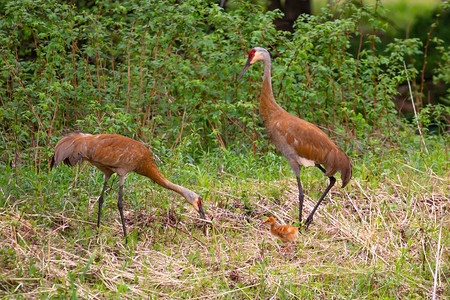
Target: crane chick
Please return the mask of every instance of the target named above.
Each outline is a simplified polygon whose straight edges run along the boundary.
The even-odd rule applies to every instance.
[[[101,212],[103,201],[103,196],[109,179],[113,173],[117,173],[119,177],[118,207],[121,219],[125,240],[127,243],[127,237],[123,213],[123,206],[122,201],[123,187],[126,176],[129,172],[134,172],[149,178],[159,185],[167,189],[173,190],[185,198],[194,208],[200,214],[201,218],[206,219],[202,205],[202,199],[194,192],[184,187],[175,184],[166,179],[162,174],[154,162],[150,149],[140,142],[124,136],[113,134],[100,134],[94,135],[82,133],[70,133],[61,139],[55,147],[54,154],[51,159],[50,168],[56,167],[60,162],[64,162],[67,166],[74,166],[85,161],[89,162],[105,174],[103,189],[98,199],[98,209],[97,228],[99,228]]]
[[[273,217],[270,217],[261,224],[270,224],[270,230],[271,234],[278,238],[284,243],[296,242],[298,237],[298,228],[293,226],[285,225],[281,225],[277,226],[276,221]]]

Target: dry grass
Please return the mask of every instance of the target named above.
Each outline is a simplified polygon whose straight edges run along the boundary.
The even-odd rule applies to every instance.
[[[0,272],[0,296],[16,298],[71,297],[98,299],[111,298],[239,298],[243,299],[294,298],[326,298],[431,297],[439,232],[442,220],[442,236],[437,287],[438,298],[446,299],[450,293],[450,228],[448,188],[448,179],[429,174],[425,176],[388,178],[375,184],[360,178],[353,178],[348,189],[334,188],[318,211],[309,230],[301,233],[295,249],[290,252],[280,251],[280,243],[268,233],[268,229],[256,226],[265,216],[273,215],[282,223],[295,223],[298,214],[297,189],[294,178],[278,182],[250,182],[245,201],[233,194],[233,189],[225,187],[218,191],[212,191],[211,201],[205,202],[207,214],[212,220],[205,228],[192,210],[173,195],[175,206],[165,210],[150,208],[134,211],[129,203],[125,205],[127,225],[132,238],[129,246],[123,245],[121,227],[115,207],[108,207],[104,213],[100,233],[95,235],[95,223],[84,221],[76,209],[52,212],[45,216],[20,212],[20,200],[8,199],[0,212],[0,247],[1,251]],[[96,201],[94,195],[89,202],[90,220],[95,221]],[[264,195],[269,188],[284,191],[278,199]],[[304,216],[310,212],[315,202],[307,195]],[[312,183],[317,190],[325,182]],[[306,195],[314,194],[311,186]]]

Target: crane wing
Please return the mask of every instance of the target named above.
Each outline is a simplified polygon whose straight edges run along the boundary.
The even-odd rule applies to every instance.
[[[283,153],[290,162],[295,161],[300,165],[307,166],[314,166],[316,163],[322,165],[326,170],[325,176],[332,176],[339,170],[343,181],[343,188],[348,182],[352,175],[352,164],[347,154],[341,149],[321,130],[315,125],[283,111],[276,119],[271,126],[267,128],[269,134],[277,149]]]
[[[318,127],[308,122],[294,116],[293,116],[286,112],[283,118],[277,118],[277,121],[274,123],[270,134],[275,144],[279,150],[283,152],[283,147],[288,148],[293,148],[300,157],[320,164],[324,163],[329,152],[337,148],[337,147],[326,134],[321,131]]]
[[[70,133],[60,140],[55,147],[55,151],[50,164],[51,167],[56,166],[62,161],[68,165],[73,166],[77,163],[81,163],[85,159],[102,170],[109,169],[115,172],[120,169],[122,173],[126,173],[131,170],[135,170],[150,151],[145,145],[135,140],[123,136],[112,134],[105,134],[93,135],[81,133]]]
[[[276,235],[284,242],[296,240],[298,232],[298,228],[293,226],[286,225],[282,225],[275,228]]]
[[[96,165],[103,165],[103,166],[116,169],[123,168],[127,170],[134,170],[141,161],[151,151],[143,144],[130,138],[113,134],[102,134],[85,137],[84,142],[86,146],[83,150],[83,155],[87,160]]]

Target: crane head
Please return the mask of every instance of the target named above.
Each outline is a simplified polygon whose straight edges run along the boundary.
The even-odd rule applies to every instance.
[[[181,187],[183,191],[182,194],[185,198],[193,207],[200,215],[201,218],[206,220],[206,217],[203,208],[202,204],[202,200],[200,196],[194,192],[188,189]]]
[[[272,217],[270,217],[264,221],[259,223],[258,225],[261,226],[265,224],[273,224],[271,223],[275,224],[276,222],[276,220]]]
[[[255,47],[249,52],[247,61],[245,65],[238,78],[238,80],[240,79],[245,72],[250,66],[251,65],[258,61],[263,59],[263,51],[264,51],[268,52],[265,49],[257,47]]]
[[[255,55],[256,51],[257,50],[253,49],[249,52],[247,61],[245,65],[238,78],[239,81],[240,79],[245,72],[250,66]]]
[[[274,218],[272,217],[270,217],[264,221],[263,224],[267,224],[267,223],[271,224],[275,224],[276,222]]]

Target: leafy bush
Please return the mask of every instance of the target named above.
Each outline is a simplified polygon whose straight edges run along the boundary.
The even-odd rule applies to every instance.
[[[241,83],[236,80],[245,60],[245,56],[252,47],[261,46],[269,49],[273,59],[273,84],[276,97],[283,107],[325,129],[332,136],[339,135],[343,148],[357,140],[365,142],[375,136],[397,144],[399,135],[390,129],[408,127],[397,115],[391,100],[397,92],[396,87],[406,79],[403,63],[409,55],[417,53],[421,43],[414,39],[393,41],[383,53],[376,52],[373,45],[379,42],[376,35],[365,36],[357,56],[349,53],[350,40],[359,34],[360,20],[371,16],[371,6],[358,7],[350,3],[333,9],[342,11],[342,17],[334,20],[330,9],[317,16],[302,17],[296,24],[296,32],[292,34],[276,31],[272,22],[279,12],[263,12],[259,6],[242,1],[235,10],[225,12],[215,4],[199,0],[175,1],[99,1],[91,7],[78,6],[55,0],[51,1],[0,1],[3,14],[0,20],[1,69],[0,78],[0,114],[2,138],[2,162],[45,161],[50,154],[51,148],[66,131],[80,130],[93,133],[112,132],[140,139],[170,150],[185,137],[198,136],[200,140],[192,150],[193,160],[200,159],[202,155],[194,149],[200,144],[205,152],[220,146],[241,147],[255,151],[267,151],[267,145],[258,114],[258,104],[261,70],[255,67]],[[379,31],[386,25],[378,19],[372,19],[373,27]],[[413,66],[409,64],[409,76],[418,75]]]

